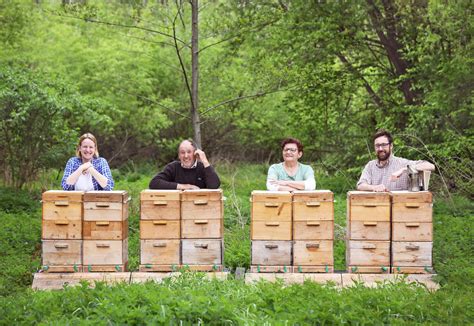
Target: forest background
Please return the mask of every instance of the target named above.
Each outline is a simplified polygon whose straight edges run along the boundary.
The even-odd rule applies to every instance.
[[[472,91],[474,87],[472,27],[472,3],[468,1],[289,1],[277,0],[201,1],[195,11],[199,24],[198,45],[192,53],[192,7],[189,1],[149,1],[145,0],[95,1],[76,0],[52,1],[1,0],[0,5],[0,134],[0,164],[4,184],[18,188],[26,187],[44,171],[53,168],[61,170],[75,147],[79,134],[92,131],[99,141],[100,154],[115,168],[132,167],[145,162],[160,166],[176,157],[176,149],[181,138],[196,137],[196,127],[200,128],[199,142],[213,162],[246,162],[271,163],[280,161],[279,141],[286,136],[299,137],[305,146],[304,162],[311,163],[319,174],[341,177],[352,188],[365,163],[374,157],[370,137],[378,127],[394,132],[396,155],[414,159],[426,159],[436,164],[437,170],[432,182],[434,189],[472,195],[473,147]]]

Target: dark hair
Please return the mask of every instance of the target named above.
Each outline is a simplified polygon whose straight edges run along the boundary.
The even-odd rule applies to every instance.
[[[383,129],[379,129],[374,135],[372,140],[373,140],[374,143],[377,138],[385,136],[390,144],[392,144],[393,140],[392,135],[387,130]]]
[[[303,152],[303,146],[301,142],[298,139],[294,138],[285,138],[281,143],[281,149],[283,150],[286,144],[296,144],[299,152]]]

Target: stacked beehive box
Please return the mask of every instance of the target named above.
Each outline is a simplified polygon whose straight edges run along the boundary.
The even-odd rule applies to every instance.
[[[129,198],[127,192],[123,191],[91,191],[84,194],[83,242],[83,258],[84,272],[91,272],[126,271],[128,262],[128,206]]]
[[[433,239],[432,208],[432,194],[426,191],[422,192],[395,191],[391,192],[392,202],[392,273],[430,273],[433,271],[432,266],[432,243]]]
[[[140,243],[141,247],[140,264],[140,271],[171,271],[175,270],[180,266],[181,262],[180,237],[181,239],[181,218],[180,197],[181,191],[177,190],[143,190],[140,196]]]
[[[334,272],[333,253],[334,223],[333,192],[325,190],[318,191],[295,191],[293,195],[293,258],[294,272]]]
[[[292,272],[292,193],[283,191],[274,192],[268,191],[253,191],[251,195],[252,208],[251,211],[251,259],[252,263],[251,272]]]
[[[346,252],[346,262],[349,272],[366,273],[390,273],[390,206],[391,202],[389,193],[382,193],[355,191],[349,191],[347,198],[347,229]]]
[[[83,197],[84,193],[81,191],[59,191],[51,190],[43,193],[42,198],[43,205],[42,218],[42,257],[43,271],[48,272],[78,272],[82,270],[82,233]]]
[[[181,230],[182,264],[194,270],[206,271],[222,269],[223,259],[223,201],[222,190],[218,189],[214,190],[186,190],[181,193]]]

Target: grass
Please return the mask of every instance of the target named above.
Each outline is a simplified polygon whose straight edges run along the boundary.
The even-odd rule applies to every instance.
[[[474,204],[466,198],[454,196],[451,201],[436,197],[434,208],[434,265],[442,288],[433,293],[412,284],[387,284],[376,289],[369,289],[359,284],[349,289],[338,289],[329,285],[324,286],[308,282],[304,284],[287,286],[277,283],[260,282],[253,285],[247,285],[238,280],[221,281],[204,279],[199,273],[186,273],[177,279],[158,284],[153,283],[110,286],[99,284],[94,290],[87,287],[67,288],[63,291],[37,292],[31,290],[32,274],[40,268],[41,223],[40,190],[29,192],[16,192],[6,188],[0,188],[0,301],[0,324],[82,324],[86,323],[153,324],[274,324],[340,324],[344,323],[363,324],[419,324],[474,324],[474,301],[472,295],[474,288]],[[225,197],[225,265],[232,270],[236,267],[248,267],[250,263],[250,246],[249,227],[250,205],[249,198],[252,190],[264,189],[267,166],[259,165],[225,165],[218,168]],[[149,181],[156,171],[150,166],[132,167],[126,170],[114,171],[117,189],[127,190],[132,198],[130,209],[129,264],[131,270],[137,270],[139,262],[139,193],[148,186]],[[345,268],[345,245],[343,241],[346,221],[346,199],[347,181],[321,175],[316,177],[320,186],[331,185],[340,191],[335,194],[335,269],[340,270]],[[44,178],[52,188],[60,188],[56,171]],[[45,189],[40,185],[36,189]]]

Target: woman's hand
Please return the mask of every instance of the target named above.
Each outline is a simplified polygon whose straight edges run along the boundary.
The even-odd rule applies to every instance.
[[[87,163],[83,163],[79,168],[79,169],[83,175],[84,174],[85,174],[90,171],[88,170],[92,167],[93,169],[91,162],[85,162]]]

